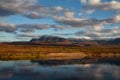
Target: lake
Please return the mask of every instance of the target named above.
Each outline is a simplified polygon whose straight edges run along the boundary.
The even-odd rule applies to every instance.
[[[107,62],[109,61],[102,63],[104,62],[96,62],[90,63],[92,62],[82,63],[67,64],[53,65],[48,65],[46,64],[44,65],[38,61],[20,60],[22,61],[0,61],[0,80],[120,80],[120,67],[119,60],[117,63],[113,62]]]

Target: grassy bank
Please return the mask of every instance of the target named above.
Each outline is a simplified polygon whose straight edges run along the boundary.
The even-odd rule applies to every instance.
[[[56,46],[40,45],[15,45],[1,44],[0,47],[0,59],[3,60],[29,60],[44,59],[48,59],[52,58],[53,59],[58,57],[59,58],[63,59],[66,58],[64,59],[70,58],[68,59],[75,58],[81,58],[81,55],[83,58],[83,54],[86,57],[112,57],[119,58],[120,56],[120,46],[90,46],[86,47],[74,46]],[[64,53],[65,54],[60,54],[60,53]],[[54,55],[52,54],[53,52],[54,54]]]

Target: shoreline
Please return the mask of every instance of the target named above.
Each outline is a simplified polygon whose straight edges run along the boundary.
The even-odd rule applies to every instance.
[[[6,53],[0,54],[0,60],[69,60],[78,59],[82,59],[87,57],[88,58],[120,58],[120,54],[118,53],[101,53],[97,54],[89,53],[80,52],[64,53],[65,52],[61,53],[62,52],[58,53],[49,53],[45,54],[37,53],[36,54],[30,53],[17,53],[19,54],[15,53],[10,54]]]
[[[119,63],[120,59],[120,58],[90,58],[84,57],[86,58],[76,59],[62,60],[34,60],[30,61],[33,63],[37,63],[41,65],[54,65],[52,66],[57,65],[63,65],[76,64],[92,64],[97,63],[101,64],[102,63],[106,63],[118,65],[120,66],[120,61]]]
[[[87,57],[87,55],[85,53],[81,52],[78,52],[74,53],[52,53],[46,54],[46,57],[45,55],[44,60],[64,60],[77,59],[81,59],[85,57]]]

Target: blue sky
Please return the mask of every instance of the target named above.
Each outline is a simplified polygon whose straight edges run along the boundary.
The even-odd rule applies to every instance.
[[[58,36],[69,38],[73,37],[74,38],[79,38],[96,39],[100,39],[113,38],[120,37],[120,0],[0,0],[0,42],[13,41],[27,41],[33,38],[38,38],[43,35],[47,35]]]

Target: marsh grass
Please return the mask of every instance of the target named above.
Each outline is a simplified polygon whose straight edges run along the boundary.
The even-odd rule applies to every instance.
[[[56,46],[40,45],[14,45],[4,44],[0,44],[0,60],[37,60],[35,59],[40,60],[44,60],[47,54],[54,53],[58,54],[59,53],[81,53],[81,52],[86,54],[89,57],[118,57],[119,59],[120,55],[120,46],[90,46],[86,47],[74,46]],[[62,56],[62,55],[59,56],[61,56],[63,57],[67,55]],[[75,54],[71,54],[69,55],[73,55]],[[55,54],[54,56],[56,56]],[[78,56],[80,56],[79,54]]]

